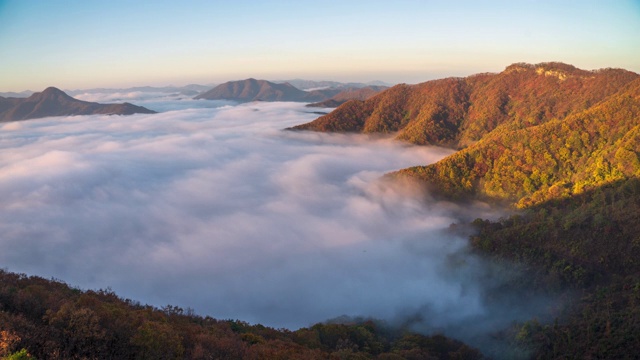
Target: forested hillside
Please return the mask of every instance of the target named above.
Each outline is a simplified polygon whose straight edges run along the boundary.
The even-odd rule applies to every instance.
[[[575,297],[572,307],[552,325],[542,325],[534,321],[524,324],[517,336],[518,340],[531,347],[538,358],[629,358],[640,343],[640,215],[640,80],[634,80],[600,102],[582,111],[576,111],[563,118],[553,118],[538,125],[523,127],[516,121],[504,123],[475,144],[433,165],[402,170],[392,175],[419,179],[429,186],[435,195],[461,200],[472,199],[497,200],[523,209],[512,217],[495,222],[475,220],[479,233],[473,238],[472,245],[477,251],[499,259],[508,259],[529,268],[541,288],[564,289]]]
[[[120,298],[111,291],[83,291],[72,288],[61,282],[0,271],[0,359],[154,359],[396,359],[482,359],[479,352],[457,341],[440,336],[423,336],[392,329],[383,324],[365,320],[344,324],[332,323],[318,324],[295,331],[279,330],[235,320],[218,320],[194,315],[178,307],[170,306],[159,309]]]
[[[520,207],[526,207],[543,201],[571,196],[613,181],[640,175],[640,78],[626,85],[602,102],[561,119],[553,118],[540,125],[523,128],[511,122],[504,123],[475,144],[431,166],[410,168],[398,172],[397,176],[416,177],[430,184],[434,193],[444,196],[460,199],[472,197],[478,198],[505,200],[516,203]]]
[[[640,80],[637,74],[615,69],[585,71],[560,63],[513,64],[500,74],[481,74],[462,79],[447,79],[410,86],[397,86],[367,101],[346,103],[335,111],[297,129],[328,131],[397,132],[396,138],[419,144],[435,144],[459,147],[459,151],[435,164],[401,170],[387,176],[414,179],[428,187],[433,196],[458,201],[482,200],[511,207],[513,215],[496,221],[477,219],[473,224],[478,232],[470,239],[473,250],[500,261],[510,261],[530,271],[526,286],[564,293],[572,305],[552,324],[542,324],[535,320],[517,325],[511,336],[515,342],[530,349],[534,358],[581,358],[604,359],[635,358],[640,347],[640,136]]]
[[[472,246],[479,252],[498,259],[507,259],[528,268],[535,284],[541,288],[565,292],[572,300],[567,312],[552,324],[539,324],[535,319],[520,326],[515,339],[530,348],[538,359],[567,358],[618,359],[635,358],[640,345],[640,251],[640,180],[634,177],[616,181],[571,197],[540,203],[519,214],[494,222],[478,219],[474,223],[479,233],[472,237]]]

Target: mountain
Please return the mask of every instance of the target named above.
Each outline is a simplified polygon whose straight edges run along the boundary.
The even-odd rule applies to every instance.
[[[307,107],[337,107],[342,104],[350,100],[359,100],[363,101],[368,99],[388,88],[389,87],[383,86],[373,86],[358,87],[350,87],[343,90],[329,99],[320,102],[308,104]]]
[[[66,90],[66,93],[72,96],[83,94],[108,93],[128,93],[132,92],[155,93],[170,93],[193,97],[201,93],[211,89],[211,85],[190,84],[183,86],[166,86],[160,87],[148,86],[144,86],[125,88],[96,88],[88,89]]]
[[[366,83],[352,82],[346,83],[334,81],[319,81],[299,79],[292,79],[290,80],[283,80],[273,81],[276,83],[288,83],[301,90],[305,90],[307,91],[315,89],[340,89],[357,88],[361,88],[369,86],[381,86],[388,87],[391,85],[381,81],[373,81]]]
[[[525,208],[554,199],[569,197],[614,181],[640,176],[640,75],[620,69],[586,71],[561,63],[513,64],[498,74],[481,74],[463,78],[442,79],[411,86],[397,85],[365,101],[350,101],[312,122],[298,126],[292,129],[376,133],[396,133],[396,138],[418,144],[434,144],[462,148],[458,152],[434,164],[401,170],[389,176],[412,178],[428,185],[436,196],[457,200],[476,199],[496,201]]]
[[[509,66],[499,74],[480,74],[462,78],[450,78],[430,81],[414,85],[397,85],[366,101],[350,101],[340,106],[336,110],[309,123],[294,127],[293,129],[338,132],[395,133],[397,139],[423,145],[440,145],[458,148],[471,145],[496,128],[506,123],[515,128],[538,125],[553,118],[561,118],[586,109],[613,94],[626,84],[638,78],[639,74],[619,69],[605,69],[593,71],[585,71],[563,63],[543,63],[535,65],[520,63]]]
[[[128,103],[118,104],[102,104],[78,100],[73,98],[57,88],[50,87],[41,92],[33,94],[27,98],[8,98],[0,97],[0,121],[11,121],[32,119],[53,116],[85,115],[98,114],[107,114],[128,115],[136,113],[155,113],[154,111]]]
[[[603,100],[582,111],[576,111],[563,118],[551,118],[538,125],[524,125],[515,120],[503,124],[472,145],[435,164],[424,167],[416,167],[400,171],[397,175],[414,177],[427,182],[437,193],[454,198],[478,198],[504,200],[523,208],[553,199],[569,197],[610,182],[640,176],[640,78],[637,78]]]
[[[222,100],[231,100],[240,102],[263,101],[285,101],[308,102],[321,101],[337,94],[340,90],[330,89],[325,89],[310,91],[302,91],[288,83],[280,84],[264,80],[257,80],[252,78],[239,81],[232,81],[221,84],[212,89],[197,96],[193,99]]]
[[[0,92],[0,97],[11,97],[24,98],[28,97],[33,94],[33,91],[27,90],[20,92]]]
[[[507,116],[492,130],[487,132],[471,145],[434,164],[401,170],[388,176],[417,180],[429,188],[434,196],[461,201],[473,200],[496,201],[519,208],[516,214],[494,221],[477,219],[473,224],[477,232],[471,239],[472,250],[530,270],[522,286],[563,292],[569,304],[553,325],[541,324],[534,320],[514,327],[515,342],[532,350],[531,358],[629,358],[640,344],[640,249],[640,91],[640,79],[636,74],[611,69],[592,72],[574,71],[562,74],[555,69],[536,70],[537,75],[558,79],[555,89],[530,87],[526,103],[508,105],[515,93],[507,94]],[[572,87],[573,93],[563,87],[569,76],[583,77]],[[514,68],[522,73],[530,71],[530,66]],[[564,103],[554,103],[550,92]]]
[[[620,69],[583,70],[561,63],[513,64],[498,74],[480,74],[464,78],[449,78],[413,85],[398,85],[366,101],[349,101],[331,113],[294,129],[328,131],[397,133],[395,138],[419,144],[436,144],[459,148],[457,152],[434,164],[403,169],[385,176],[412,180],[428,188],[432,196],[463,203],[477,200],[504,205],[514,211],[511,216],[492,221],[480,219],[473,220],[470,250],[527,271],[511,285],[524,291],[549,291],[567,303],[553,324],[540,323],[536,319],[518,324],[498,335],[530,351],[529,358],[633,358],[640,343],[640,216],[640,75]]]

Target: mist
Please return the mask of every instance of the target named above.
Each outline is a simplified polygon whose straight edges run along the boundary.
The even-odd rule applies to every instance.
[[[410,322],[415,329],[425,332],[437,331],[469,339],[461,329],[492,329],[546,312],[547,302],[530,299],[516,299],[519,306],[512,311],[485,302],[487,294],[508,280],[510,274],[469,253],[467,235],[448,230],[451,224],[479,217],[495,217],[500,212],[483,205],[461,208],[453,204],[435,202],[417,185],[379,180],[386,172],[414,165],[432,163],[453,152],[444,148],[409,146],[385,138],[286,131],[280,130],[318,117],[299,103],[253,103],[238,105],[212,101],[141,99],[170,108],[175,101],[181,101],[176,110],[151,115],[58,117],[4,124],[0,130],[0,265],[11,271],[61,279],[83,289],[110,288],[123,297],[158,306],[170,304],[192,309],[198,314],[224,319],[238,319],[273,327],[295,329],[344,315],[378,318],[392,322]]]

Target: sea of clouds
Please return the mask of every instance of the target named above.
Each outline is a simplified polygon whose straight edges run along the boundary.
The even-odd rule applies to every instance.
[[[509,277],[468,252],[467,236],[449,231],[449,224],[478,217],[497,216],[490,208],[479,206],[474,209],[430,201],[421,189],[409,183],[391,183],[379,179],[386,172],[415,165],[432,163],[453,152],[442,148],[410,146],[387,139],[361,136],[282,131],[287,127],[307,122],[319,116],[298,103],[252,103],[239,105],[205,100],[143,100],[135,104],[158,103],[161,113],[151,115],[58,117],[2,124],[0,132],[0,266],[12,271],[57,278],[84,289],[112,288],[118,295],[158,306],[170,304],[194,309],[198,314],[294,329],[343,315],[373,317],[393,322],[408,319],[426,331],[471,328],[469,324],[493,329],[542,311],[523,300],[517,310],[504,317],[497,315],[506,310],[486,303],[487,294]]]

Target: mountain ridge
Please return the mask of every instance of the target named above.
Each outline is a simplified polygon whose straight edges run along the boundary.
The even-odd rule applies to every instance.
[[[619,91],[585,110],[577,112],[560,119],[555,118],[537,125],[523,127],[516,124],[507,123],[498,127],[478,142],[432,165],[415,167],[398,171],[393,175],[414,177],[429,184],[436,193],[455,198],[479,197],[489,199],[505,200],[523,208],[555,198],[570,196],[611,181],[640,176],[640,78],[622,86]]]
[[[290,129],[334,132],[395,133],[397,139],[421,145],[438,145],[459,148],[471,145],[503,123],[512,122],[524,127],[538,124],[554,117],[564,117],[573,112],[583,110],[612,94],[625,84],[637,78],[638,74],[621,69],[604,69],[592,71],[581,70],[567,64],[550,62],[537,64],[516,63],[509,66],[500,74],[484,73],[461,78],[448,78],[429,81],[414,85],[399,84],[384,91],[369,100],[347,102],[332,112],[309,123],[296,126]]]
[[[389,88],[386,86],[369,85],[364,87],[347,87],[332,97],[326,100],[306,105],[308,107],[337,107],[350,100],[359,100],[363,101],[368,99]]]

